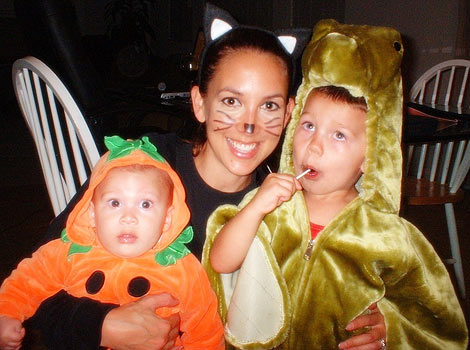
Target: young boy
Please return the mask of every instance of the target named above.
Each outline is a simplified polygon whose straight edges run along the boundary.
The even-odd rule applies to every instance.
[[[226,339],[238,348],[329,349],[348,347],[341,343],[348,337],[347,324],[376,303],[385,320],[386,338],[377,343],[377,348],[400,349],[465,349],[468,335],[463,315],[446,269],[430,244],[415,227],[399,216],[401,173],[401,81],[399,68],[403,51],[399,34],[390,28],[342,25],[334,21],[322,21],[315,27],[314,36],[303,56],[303,82],[299,89],[292,118],[287,130],[282,152],[280,174],[270,175],[256,192],[247,195],[240,207],[222,206],[209,219],[203,261],[214,289],[218,292],[220,314],[226,326]],[[219,273],[228,273],[237,270],[237,277]]]
[[[42,301],[61,290],[78,297],[87,297],[107,303],[122,304],[131,302],[147,294],[168,292],[180,302],[177,306],[156,311],[162,317],[179,312],[181,319],[181,336],[176,345],[183,345],[185,349],[224,349],[222,324],[217,313],[217,301],[201,265],[185,246],[192,238],[192,227],[186,227],[189,219],[189,210],[185,202],[185,191],[178,176],[165,161],[145,136],[142,140],[127,141],[115,136],[104,139],[109,151],[100,160],[93,171],[88,189],[71,213],[61,239],[54,240],[38,249],[30,259],[23,260],[9,278],[5,280],[0,289],[0,344],[12,346],[19,345],[24,335],[21,322],[32,316]]]

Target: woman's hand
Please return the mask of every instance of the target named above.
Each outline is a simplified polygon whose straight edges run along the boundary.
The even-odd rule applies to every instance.
[[[22,342],[25,335],[25,330],[19,320],[9,317],[4,316],[0,316],[0,350],[17,350],[21,348]]]
[[[386,329],[383,315],[380,312],[375,302],[367,309],[370,311],[368,314],[359,316],[352,321],[346,326],[346,330],[351,331],[366,327],[368,328],[367,332],[354,336],[339,344],[339,349],[348,350],[385,350]]]
[[[178,314],[174,314],[166,318],[159,317],[155,312],[156,308],[176,306],[179,302],[167,293],[156,295],[148,295],[136,301],[119,307],[110,311],[105,318],[102,327],[102,333],[101,346],[109,347],[118,350],[163,350],[178,349],[174,346],[175,340],[179,333],[180,318]]]

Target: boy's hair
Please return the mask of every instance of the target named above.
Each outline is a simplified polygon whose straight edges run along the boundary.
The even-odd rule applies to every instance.
[[[350,92],[346,88],[332,85],[324,86],[313,88],[310,94],[315,94],[317,93],[322,94],[327,97],[335,101],[344,103],[360,109],[367,113],[368,109],[366,101],[364,97],[356,97],[352,96]]]

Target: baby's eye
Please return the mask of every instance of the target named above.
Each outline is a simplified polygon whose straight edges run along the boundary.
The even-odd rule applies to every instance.
[[[308,131],[314,131],[315,129],[315,127],[313,123],[309,122],[303,122],[302,125],[303,128]]]
[[[264,103],[262,107],[264,109],[271,111],[275,111],[279,109],[280,108],[278,104],[272,101],[267,101],[269,102]]]
[[[117,200],[116,199],[113,199],[109,200],[109,203],[111,207],[120,207],[121,203]]]
[[[236,106],[240,105],[239,101],[235,98],[231,97],[227,97],[222,100],[223,103],[228,106]]]
[[[335,131],[334,138],[340,141],[342,141],[346,139],[345,135],[341,132],[337,131],[336,133]]]
[[[151,208],[153,204],[152,201],[148,200],[143,200],[140,205],[142,209],[147,209]]]

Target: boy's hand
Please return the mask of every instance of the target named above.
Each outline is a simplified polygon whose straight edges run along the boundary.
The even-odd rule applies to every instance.
[[[0,350],[16,350],[20,349],[23,339],[25,335],[25,330],[22,326],[21,322],[16,319],[4,316],[0,316]]]
[[[297,190],[302,190],[302,187],[300,183],[294,176],[286,174],[273,173],[268,175],[249,204],[246,206],[250,206],[250,210],[255,210],[263,216],[269,213],[279,206],[283,202],[288,201]]]
[[[347,325],[346,330],[351,331],[366,327],[368,328],[368,331],[362,334],[354,336],[339,344],[339,349],[348,350],[380,350],[385,349],[386,329],[383,315],[380,312],[375,302],[368,308],[370,312],[368,314],[359,316],[352,321]]]
[[[156,308],[176,306],[179,303],[168,292],[156,295],[148,295],[138,300],[111,310],[105,318],[102,328],[102,333],[101,346],[111,347],[116,350],[164,350],[177,349],[174,346],[175,339],[179,333],[180,318],[178,314],[173,314],[166,318],[159,317],[155,312]]]

